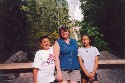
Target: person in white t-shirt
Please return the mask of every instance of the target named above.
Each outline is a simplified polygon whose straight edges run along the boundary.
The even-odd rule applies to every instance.
[[[34,83],[54,83],[55,77],[54,78],[55,65],[55,61],[53,53],[53,47],[50,47],[50,43],[49,38],[48,36],[41,36],[39,42],[41,48],[40,50],[36,52],[33,65],[33,75]]]
[[[98,83],[97,74],[98,62],[100,53],[99,52],[97,48],[90,45],[90,39],[89,35],[85,34],[84,34],[81,39],[82,43],[84,47],[80,47],[78,50],[78,56],[81,69],[81,79],[82,83],[89,83],[87,82],[92,83]]]

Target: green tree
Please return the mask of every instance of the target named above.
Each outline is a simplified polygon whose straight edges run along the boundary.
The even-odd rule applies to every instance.
[[[97,27],[100,33],[104,34],[103,41],[104,39],[107,43],[108,41],[109,46],[112,50],[113,54],[118,55],[120,57],[125,57],[125,56],[123,56],[125,53],[124,51],[125,47],[123,44],[125,41],[125,35],[124,37],[125,28],[124,30],[125,24],[125,10],[124,12],[125,8],[125,1],[123,0],[107,0],[109,1],[105,0],[80,0],[82,3],[81,7],[83,11],[86,23],[87,22],[92,22],[92,24],[90,25]]]
[[[24,10],[28,13],[25,15],[29,18],[28,22],[30,23],[31,31],[30,37],[33,39],[35,39],[39,37],[41,35],[49,34],[50,36],[54,31],[55,33],[55,29],[57,31],[59,26],[62,25],[69,25],[70,21],[68,19],[68,9],[66,1],[61,2],[56,0],[35,0],[37,1],[33,0],[29,0],[25,3],[27,3],[27,5],[23,5],[22,8]]]
[[[1,18],[0,22],[1,39],[3,40],[0,40],[1,42],[1,51],[2,55],[0,55],[1,56],[5,56],[2,59],[4,60],[8,58],[13,54],[18,51],[23,50],[21,51],[26,51],[27,49],[27,36],[28,38],[27,33],[28,29],[26,20],[28,19],[25,16],[25,12],[20,10],[21,1],[19,0],[2,0],[0,3],[1,8],[0,6],[1,12],[0,14]]]
[[[58,34],[58,29],[60,25],[64,25],[69,26],[70,22],[68,18],[69,18],[68,15],[68,5],[66,1],[64,0],[61,1],[57,0],[23,0],[23,6],[22,4],[21,10],[23,10],[27,13],[25,14],[28,19],[27,21],[29,25],[30,29],[29,38],[30,38],[29,43],[29,47],[33,49],[31,50],[35,52],[39,47],[38,46],[38,41],[37,43],[38,38],[42,35],[49,35],[52,45],[53,44],[55,40],[59,37]]]
[[[37,39],[42,35],[49,34],[50,37],[52,41],[52,43],[59,37],[58,34],[58,28],[60,25],[64,25],[69,26],[70,21],[68,19],[68,9],[67,4],[65,0],[60,1],[58,0],[1,0],[0,3],[0,11],[1,9],[0,16],[0,43],[1,47],[0,48],[0,61],[4,61],[4,60],[9,58],[10,56],[16,52],[21,50],[27,52],[30,58],[32,59],[32,54],[34,54],[38,48]]]
[[[107,50],[107,51],[111,50],[108,48],[108,43],[104,41],[103,41],[102,37],[103,39],[104,35],[100,33],[97,27],[93,27],[92,24],[92,23],[87,22],[83,21],[79,23],[77,23],[81,26],[82,26],[80,30],[80,33],[81,37],[84,33],[86,33],[90,36],[91,40],[91,44],[94,46],[95,46],[101,51]],[[79,40],[79,42],[80,42],[80,41]]]
[[[80,34],[82,35],[83,33],[87,33],[91,36],[92,36],[93,39],[92,44],[92,45],[97,47],[100,51],[105,50],[109,50],[108,45],[108,43],[103,40],[104,35],[100,32],[100,29],[96,26],[95,26],[93,22],[92,17],[94,18],[96,16],[97,12],[94,10],[98,10],[102,7],[100,7],[101,4],[102,6],[103,2],[94,0],[80,0],[81,2],[81,6],[82,12],[84,16],[84,20],[81,22],[79,24],[78,22],[79,26],[81,26]],[[95,3],[93,2],[100,4],[100,5],[98,6],[92,3]]]

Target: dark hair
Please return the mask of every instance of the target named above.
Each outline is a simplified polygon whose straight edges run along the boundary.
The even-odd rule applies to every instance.
[[[92,41],[93,40],[92,36],[88,35],[90,34],[85,33],[81,35],[81,40],[82,42],[82,37],[85,36],[87,36],[89,38],[90,44],[91,46],[92,44],[91,40]]]
[[[65,32],[68,31],[68,27],[64,26],[61,26],[59,29],[59,34],[60,38],[62,38],[61,34],[61,30],[64,30]]]
[[[86,33],[85,33],[81,35],[81,41],[83,36],[87,36],[89,39],[90,41],[90,35]]]
[[[44,36],[40,36],[39,41],[39,43],[41,43],[43,39],[48,38],[48,39],[50,38],[46,35],[42,35]]]

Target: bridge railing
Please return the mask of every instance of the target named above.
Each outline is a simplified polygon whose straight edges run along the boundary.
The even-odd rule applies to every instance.
[[[0,70],[12,70],[25,69],[32,69],[32,66],[33,62],[29,62],[31,63],[18,63],[4,64],[0,64]],[[108,67],[110,70],[110,66],[111,68],[114,67],[118,67],[122,65],[125,65],[125,59],[121,59],[117,60],[99,60],[99,68],[100,68],[104,69]]]

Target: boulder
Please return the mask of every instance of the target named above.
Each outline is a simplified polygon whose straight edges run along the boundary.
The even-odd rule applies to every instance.
[[[17,63],[21,63],[28,62],[28,60],[27,53],[22,51],[20,51],[12,55],[9,59],[4,62],[6,64]],[[9,80],[9,81],[13,79],[18,77],[19,75],[19,73],[11,73],[7,72],[10,74],[6,77],[4,77],[4,79]],[[6,74],[5,73],[5,75],[6,75]],[[6,82],[7,82],[7,81],[6,80]]]
[[[16,63],[22,62],[20,63],[24,62],[28,62],[28,60],[27,53],[23,52],[24,51],[20,51],[12,55],[9,59],[5,61],[5,64]]]

